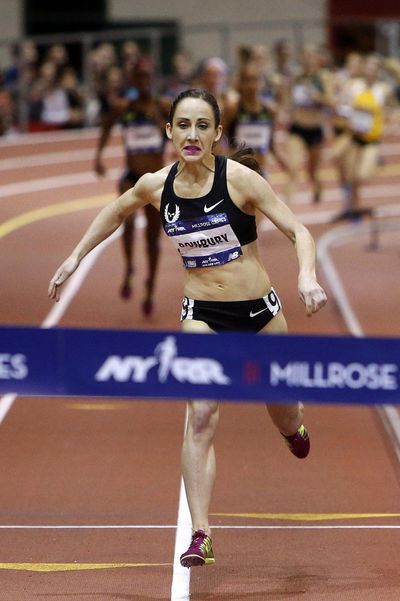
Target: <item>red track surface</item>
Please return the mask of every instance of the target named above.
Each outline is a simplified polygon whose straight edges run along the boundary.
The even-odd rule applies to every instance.
[[[184,417],[184,404],[165,402],[108,402],[85,399],[17,399],[0,427],[0,526],[10,526],[1,530],[1,601],[169,600],[180,480],[179,459]],[[301,601],[397,601],[400,597],[397,551],[400,522],[399,465],[394,447],[375,408],[307,406],[307,421],[312,437],[312,454],[303,463],[291,457],[260,405],[224,405],[216,442],[218,477],[212,508],[213,522],[216,567],[191,570],[191,601]],[[46,295],[48,280],[96,213],[99,207],[56,215],[28,213],[42,207],[114,193],[114,179],[98,180],[90,175],[94,141],[88,134],[60,141],[41,135],[22,145],[9,143],[0,145],[0,262],[1,268],[0,323],[41,325],[52,306]],[[140,231],[136,251],[135,298],[123,303],[117,295],[123,270],[118,242],[106,247],[59,323],[64,326],[160,329],[178,329],[181,294],[178,260],[170,243],[164,238],[155,316],[146,321],[140,313],[145,261]],[[354,237],[330,252],[364,334],[400,335],[398,279],[399,232],[382,230],[378,252],[367,251],[368,237],[354,225]],[[264,260],[284,304],[291,332],[346,334],[348,330],[330,289],[331,282],[320,276],[331,300],[322,313],[308,320],[296,292],[296,262],[293,250],[280,233],[267,229],[259,236]],[[333,227],[326,224],[327,215],[341,208],[330,164],[325,165],[325,200],[316,208],[303,195],[293,209],[303,219],[318,222],[310,227],[317,240]],[[400,180],[398,138],[387,139],[385,163],[369,188],[375,204],[397,206],[396,187]],[[120,525],[120,529],[36,529],[9,527],[13,526]],[[122,166],[122,156],[107,160],[113,172]],[[272,181],[279,192],[281,175],[272,173]],[[55,155],[66,162],[50,164]],[[293,514],[316,514],[308,519]],[[24,221],[9,221],[24,214]],[[251,526],[240,530],[225,526]],[[36,158],[38,166],[26,164]],[[364,514],[351,518],[342,514]],[[80,173],[81,183],[73,179]]]

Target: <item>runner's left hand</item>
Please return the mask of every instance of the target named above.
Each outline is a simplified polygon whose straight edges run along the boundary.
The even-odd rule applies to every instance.
[[[299,277],[299,295],[306,307],[306,312],[309,317],[321,309],[327,303],[327,297],[325,292],[323,289],[314,278],[302,276],[304,277]]]

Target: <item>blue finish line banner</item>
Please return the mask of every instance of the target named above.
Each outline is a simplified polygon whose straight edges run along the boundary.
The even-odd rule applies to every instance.
[[[301,400],[311,402],[378,404],[400,404],[400,338],[364,338],[313,336],[269,336],[231,333],[214,335],[116,330],[46,329],[15,327],[0,327],[0,393],[14,392],[30,396],[70,396],[190,399],[214,399],[224,401],[286,401]]]

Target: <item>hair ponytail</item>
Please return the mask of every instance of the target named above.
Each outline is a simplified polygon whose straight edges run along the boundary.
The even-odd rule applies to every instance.
[[[255,157],[255,153],[252,147],[248,147],[244,144],[241,144],[238,148],[232,155],[228,156],[228,158],[242,164],[261,175],[262,175],[262,171],[260,165]]]

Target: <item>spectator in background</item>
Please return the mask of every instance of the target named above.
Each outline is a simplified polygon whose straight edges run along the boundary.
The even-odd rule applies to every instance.
[[[103,93],[106,87],[108,73],[111,67],[118,65],[117,57],[115,49],[113,45],[109,43],[103,43],[96,47],[91,53],[89,60],[91,79],[92,77],[91,88],[96,95]]]
[[[108,72],[104,89],[100,93],[98,97],[99,103],[99,121],[101,128],[105,130],[107,127],[107,121],[111,113],[111,108],[109,98],[123,95],[124,81],[124,75],[120,66],[112,66]],[[100,168],[99,175],[104,175],[104,174]]]
[[[229,74],[227,65],[220,57],[210,57],[201,62],[198,68],[197,73],[194,77],[194,85],[200,89],[204,89],[210,93],[216,98],[221,109],[223,109],[228,93],[228,74]]]
[[[5,87],[11,94],[16,95],[18,91],[18,86],[20,71],[20,49],[18,44],[12,44],[10,48],[9,47],[10,60],[9,64],[6,66],[3,72],[3,83]]]
[[[140,49],[137,43],[132,40],[128,40],[123,43],[121,52],[122,64],[130,63],[135,64],[139,60],[141,53]]]
[[[84,124],[84,98],[81,90],[80,85],[75,69],[69,66],[65,68],[61,76],[60,83],[62,89],[66,92],[68,100],[69,110],[69,117],[68,121],[65,125],[66,128],[82,127]]]
[[[16,75],[18,79],[22,77],[22,82],[23,86],[28,87],[33,84],[33,83],[38,76],[39,66],[39,55],[37,47],[35,43],[29,40],[28,40],[21,43],[18,48],[17,60],[13,67],[17,71]],[[18,83],[18,90],[19,88],[19,81]]]
[[[29,113],[29,131],[49,131],[78,126],[82,125],[82,107],[78,111],[79,97],[79,93],[75,86],[76,81],[74,76],[70,72],[66,71],[66,78],[63,85],[61,80],[57,73],[57,66],[54,62],[47,61],[40,67],[39,78],[32,86],[30,94]],[[74,80],[71,85],[71,78]],[[81,99],[81,106],[83,102]]]
[[[190,88],[192,84],[194,68],[191,58],[188,52],[184,50],[180,50],[175,53],[172,59],[172,74],[165,80],[161,94],[164,99],[168,112],[173,100],[173,99],[183,91]]]
[[[17,127],[23,119],[21,112],[21,101],[25,100],[38,74],[38,51],[36,46],[33,42],[28,40],[17,44],[13,44],[10,49],[10,62],[4,70],[4,87],[11,96],[13,107],[12,123]]]
[[[14,104],[11,92],[6,87],[3,74],[0,71],[0,136],[3,136],[10,132],[13,124],[14,112]]]
[[[56,71],[56,76],[61,77],[64,71],[69,65],[69,58],[67,50],[65,45],[61,44],[53,44],[48,50],[46,54],[45,62],[50,62],[55,65]]]
[[[118,62],[116,52],[114,46],[108,43],[104,43],[99,45],[91,51],[88,59],[89,67],[88,97],[86,101],[85,122],[90,125],[96,125],[102,121],[102,114],[104,98],[108,84],[108,75],[110,70],[114,67],[118,67]]]

